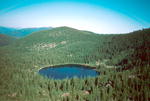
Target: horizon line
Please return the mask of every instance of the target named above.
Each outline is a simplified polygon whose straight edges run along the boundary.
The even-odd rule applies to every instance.
[[[66,27],[78,30],[83,31],[94,32],[92,33],[99,34],[126,34],[131,33],[137,31],[144,30],[145,29],[149,29],[150,27],[143,28],[137,29],[127,32],[113,33],[101,33],[89,30],[85,29],[81,29],[68,26],[59,26],[53,27],[55,26],[51,27],[53,26],[39,26],[25,27],[14,27],[4,26],[0,25],[0,27],[9,28],[16,29],[17,30],[26,29],[39,28],[53,28],[51,29],[57,28]]]

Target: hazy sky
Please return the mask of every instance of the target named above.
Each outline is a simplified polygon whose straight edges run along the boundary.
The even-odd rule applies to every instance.
[[[150,0],[0,0],[0,26],[15,27],[19,27],[23,28],[30,27],[46,27],[50,26],[52,27],[67,26],[83,30],[87,30],[92,31],[98,33],[125,33],[144,28],[149,28],[150,26]]]

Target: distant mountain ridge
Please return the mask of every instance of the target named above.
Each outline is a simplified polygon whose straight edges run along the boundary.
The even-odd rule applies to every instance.
[[[11,36],[16,37],[24,37],[34,32],[41,31],[45,30],[52,29],[52,27],[46,27],[32,28],[21,28],[23,29],[13,28],[0,26],[0,33]]]

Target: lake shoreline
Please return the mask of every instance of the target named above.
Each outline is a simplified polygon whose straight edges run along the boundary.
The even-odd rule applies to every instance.
[[[89,65],[77,64],[61,64],[63,65],[58,65],[48,66],[40,69],[39,72],[40,74],[45,76],[49,78],[60,79],[61,79],[70,78],[68,79],[75,77],[73,76],[77,76],[79,78],[91,77],[95,76],[94,77],[101,74],[99,73],[101,72],[96,71],[96,67],[88,66]]]
[[[52,65],[44,67],[42,67],[38,70],[42,69],[51,68],[56,68],[54,67],[60,68],[66,66],[71,66],[69,67],[73,66],[77,66],[80,67],[85,68],[92,69],[96,70],[96,67],[83,64],[61,64],[59,65]],[[83,67],[83,66],[84,66],[85,67]]]

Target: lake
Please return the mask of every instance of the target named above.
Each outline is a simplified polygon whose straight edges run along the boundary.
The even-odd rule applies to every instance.
[[[49,67],[43,68],[39,70],[39,74],[40,74],[46,77],[54,79],[60,79],[71,78],[75,77],[79,78],[94,77],[98,76],[100,73],[93,69],[93,68],[89,66],[79,65],[70,64],[66,65],[62,65]]]

